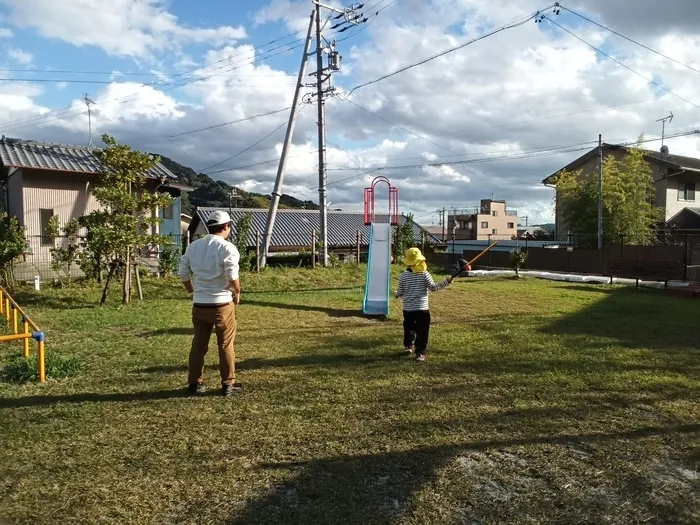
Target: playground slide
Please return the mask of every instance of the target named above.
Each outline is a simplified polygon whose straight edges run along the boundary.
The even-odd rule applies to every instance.
[[[363,313],[367,315],[389,315],[389,301],[391,258],[391,225],[387,223],[371,223],[370,230],[368,264],[366,277],[365,294],[363,304]]]

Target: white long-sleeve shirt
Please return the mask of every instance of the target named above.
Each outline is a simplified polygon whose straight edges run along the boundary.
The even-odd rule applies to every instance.
[[[194,289],[193,300],[195,304],[224,304],[232,301],[232,292],[228,289],[230,282],[239,278],[239,267],[240,255],[236,246],[218,235],[210,234],[191,243],[180,260],[178,275],[183,282],[191,280]]]

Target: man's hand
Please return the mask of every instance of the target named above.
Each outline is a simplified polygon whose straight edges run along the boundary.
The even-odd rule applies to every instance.
[[[239,305],[240,301],[240,292],[234,292],[233,295],[233,301],[234,305]]]
[[[191,281],[187,280],[189,281],[183,281],[183,285],[187,291],[187,292],[191,294],[194,290]]]

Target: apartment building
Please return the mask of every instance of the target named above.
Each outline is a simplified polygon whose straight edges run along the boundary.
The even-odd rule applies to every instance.
[[[517,211],[507,209],[506,200],[481,199],[479,207],[463,209],[454,208],[449,212],[447,220],[447,233],[449,237],[458,240],[502,240],[511,239],[517,236],[518,218]]]

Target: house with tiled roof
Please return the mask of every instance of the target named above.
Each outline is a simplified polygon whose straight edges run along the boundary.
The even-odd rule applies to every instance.
[[[662,151],[656,151],[643,149],[644,157],[651,167],[655,190],[655,205],[663,209],[665,225],[678,229],[694,229],[689,226],[700,227],[699,219],[700,205],[696,198],[696,188],[700,183],[700,158],[672,154],[665,146]],[[574,171],[581,170],[583,177],[598,177],[599,148],[595,147],[547,177],[541,183],[556,188],[556,177],[562,171]],[[555,203],[555,234],[560,237],[565,236],[570,226],[565,224],[557,192]],[[619,160],[627,154],[631,147],[602,143],[603,156],[612,155]]]
[[[0,141],[0,182],[6,186],[6,208],[10,216],[16,216],[25,228],[28,241],[27,263],[39,262],[45,266],[50,260],[50,252],[53,242],[46,234],[49,220],[52,216],[58,216],[61,225],[72,219],[86,215],[101,208],[90,189],[98,182],[101,171],[101,164],[95,154],[100,148],[31,141],[3,137]],[[158,213],[163,222],[155,228],[155,233],[179,235],[181,230],[181,193],[192,189],[177,182],[177,177],[159,162],[147,174],[146,190],[170,193],[174,198],[173,204],[166,209],[159,209]]]
[[[292,209],[278,209],[270,244],[270,252],[294,252],[311,249],[314,230],[318,236],[320,229],[320,211]],[[328,246],[329,250],[336,253],[351,253],[356,247],[359,233],[361,247],[367,248],[369,240],[369,226],[364,224],[364,214],[361,210],[356,212],[336,210],[327,210]],[[260,208],[251,209],[237,208],[232,209],[224,208],[200,207],[195,210],[188,230],[190,239],[194,239],[207,233],[206,222],[210,215],[217,210],[231,212],[233,234],[239,220],[249,212],[252,216],[252,222],[247,242],[249,248],[255,248],[258,235],[262,236],[265,232],[269,210]],[[419,225],[414,223],[413,228],[414,242],[418,245],[435,246],[441,244],[440,240],[434,235],[426,231]],[[389,222],[389,215],[376,214],[376,222]],[[405,224],[407,217],[402,214],[399,218],[400,224]]]

